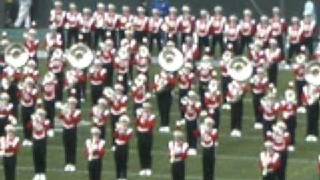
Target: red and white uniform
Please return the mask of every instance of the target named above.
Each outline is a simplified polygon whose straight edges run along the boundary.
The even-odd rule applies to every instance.
[[[264,75],[262,76],[257,74],[252,77],[251,82],[252,92],[255,94],[262,94],[266,93],[267,89],[268,89],[269,83],[268,79],[266,75]]]
[[[32,136],[34,140],[39,140],[43,139],[47,137],[47,132],[50,128],[50,121],[47,119],[42,120],[37,118],[34,118],[32,115],[31,117],[31,121],[29,125],[28,124],[28,128],[32,129]]]
[[[182,72],[178,72],[177,84],[178,84],[179,89],[190,90],[194,85],[194,80],[195,76],[193,72],[186,73],[188,74]]]
[[[163,18],[161,17],[150,17],[149,19],[148,28],[148,32],[152,34],[156,34],[160,32],[160,29],[163,22]]]
[[[132,21],[133,23],[134,16],[130,14],[126,14],[124,15],[120,15],[119,17],[118,26],[119,30],[123,30],[123,31],[128,29],[131,25]]]
[[[65,68],[65,64],[63,59],[56,58],[52,58],[49,63],[48,65],[49,71],[53,72],[54,74],[63,73]]]
[[[81,14],[78,12],[67,12],[66,16],[66,20],[65,27],[67,29],[79,28],[80,18],[81,20]]]
[[[178,18],[175,16],[166,16],[164,19],[164,23],[162,25],[162,30],[166,33],[170,35],[176,35],[178,31],[179,25]]]
[[[119,76],[120,75],[124,75],[128,73],[129,71],[130,60],[128,59],[119,59],[117,56],[115,59],[115,63],[114,65],[115,69]]]
[[[226,98],[227,102],[232,102],[230,103],[237,102],[239,99],[244,93],[244,84],[241,83],[234,80],[232,82],[228,84],[228,90]]]
[[[30,58],[32,58],[36,57],[39,45],[39,40],[37,39],[26,39],[25,43],[25,47],[27,48],[29,55]]]
[[[268,62],[270,65],[275,63],[279,63],[284,59],[280,48],[273,49],[269,48],[268,47],[265,51],[266,58]]]
[[[210,35],[211,21],[207,18],[201,18],[196,21],[195,29],[197,30],[195,30],[199,38],[200,37],[208,37]]]
[[[145,85],[141,85],[139,86],[133,86],[132,89],[132,94],[134,103],[139,104],[141,104],[145,102],[149,99],[149,93],[148,95],[146,87]]]
[[[5,104],[0,106],[0,119],[2,120],[4,119],[8,120],[8,117],[12,114],[13,104],[9,103]]]
[[[47,35],[46,33],[46,49],[48,50],[58,48],[62,48],[63,43],[61,34],[59,33],[54,34],[56,35],[52,35],[52,33],[48,33]]]
[[[50,11],[50,16],[49,20],[51,24],[51,26],[55,27],[56,28],[62,28],[64,25],[66,18],[65,20],[66,16],[66,12],[62,10],[56,10],[54,9]]]
[[[216,110],[217,109],[221,106],[222,102],[222,96],[220,92],[211,92],[207,91],[206,93],[205,91],[205,106],[209,114],[214,114]]]
[[[271,141],[273,144],[273,149],[277,152],[282,152],[287,151],[287,147],[290,145],[291,139],[290,134],[287,132],[285,132],[281,135],[269,131],[268,133],[267,131],[267,139]]]
[[[19,145],[20,140],[19,137],[12,137],[12,138],[7,135],[8,136],[0,137],[0,151],[4,152],[3,157],[10,157],[14,156],[18,153],[20,148],[20,143]]]
[[[213,78],[212,73],[214,70],[212,66],[208,67],[200,67],[199,65],[198,69],[198,73],[199,81],[203,83],[207,83]]]
[[[256,39],[264,44],[264,45],[268,43],[271,33],[271,29],[272,30],[270,25],[263,25],[259,23],[257,26],[256,35],[255,34]]]
[[[147,32],[148,28],[148,17],[144,15],[142,16],[135,16],[133,19],[133,26],[135,31],[142,32]]]
[[[276,17],[277,16],[270,18],[271,33],[272,34],[270,34],[272,38],[276,38],[283,35],[285,32],[286,34],[287,29],[287,25],[284,18]]]
[[[56,97],[56,91],[57,85],[57,81],[53,81],[49,82],[43,85],[43,97],[45,101],[54,101]]]
[[[137,110],[137,131],[141,133],[152,133],[152,132],[156,125],[156,116],[153,114],[146,111],[142,108],[141,108]]]
[[[297,107],[298,109],[297,103],[287,101],[283,101],[282,103],[281,101],[281,105],[280,110],[282,119],[287,120],[292,117],[295,116],[296,116],[297,112]]]
[[[107,30],[111,30],[112,31],[117,29],[119,17],[117,14],[113,13],[107,12],[105,16],[105,25]]]
[[[106,125],[106,124],[108,121],[110,117],[110,111],[103,108],[99,107],[99,105],[96,105],[92,107],[91,114],[93,120],[93,124],[98,127],[102,127],[102,126]]]
[[[266,151],[264,151],[260,153],[259,166],[262,173],[266,173],[262,171],[264,171],[267,166],[267,172],[271,172],[273,173],[278,171],[281,165],[280,159],[280,155],[276,152],[269,153]],[[265,174],[264,174],[262,175],[267,175]],[[265,165],[266,167],[264,167]]]
[[[26,78],[29,77],[33,79],[35,81],[37,81],[39,79],[40,75],[39,76],[39,71],[33,68],[31,68],[27,66],[25,66],[22,71],[22,75],[21,73],[22,78]]]
[[[178,17],[178,21],[179,23],[178,27],[178,31],[185,34],[190,34],[194,31],[195,21],[195,17],[190,15],[186,16],[182,15]]]
[[[127,109],[128,101],[128,97],[126,95],[122,95],[118,94],[111,100],[111,114],[114,115],[120,116],[121,115],[125,113],[126,113]]]
[[[254,66],[257,67],[261,67],[265,66],[268,62],[267,55],[266,56],[266,51],[262,50],[258,50],[260,51],[252,52],[251,50],[250,54],[251,52],[250,56],[254,59],[252,59],[254,63]]]
[[[160,75],[157,74],[156,76],[155,74],[153,89],[154,92],[160,92],[165,89],[169,89],[174,88],[177,82],[177,81],[172,74],[167,75],[169,76],[164,77]]]
[[[301,25],[292,25],[288,27],[288,40],[290,43],[291,44],[299,44],[301,39],[302,30],[300,26]]]
[[[128,144],[131,139],[133,135],[133,130],[131,128],[117,127],[115,130],[114,136],[115,138],[115,144],[119,146],[120,145],[124,145]]]
[[[188,143],[184,142],[176,141],[169,141],[168,145],[170,158],[170,162],[173,163],[182,161],[186,160],[188,155],[187,154],[189,147]]]
[[[303,105],[308,106],[313,104],[317,101],[319,100],[319,89],[313,86],[313,85],[308,84],[304,86],[303,89],[302,99]]]
[[[103,29],[105,28],[105,24],[106,12],[104,11],[95,11],[93,14],[93,25],[95,29]]]
[[[198,116],[199,117],[201,110],[201,103],[197,101],[192,101],[188,99],[187,98],[187,102],[186,104],[182,103],[182,107],[184,112],[184,119],[186,119],[188,121],[193,121],[197,120]]]
[[[106,80],[106,76],[107,70],[102,68],[102,69],[97,70],[93,68],[91,69],[89,69],[89,75],[88,79],[89,79],[91,85],[97,86],[102,85],[104,84]]]
[[[271,100],[263,98],[261,101],[261,106],[263,113],[263,119],[266,121],[274,121],[276,118],[278,114],[280,107],[279,103],[275,102],[274,102]]]
[[[254,19],[250,18],[251,19],[245,19],[241,20],[239,24],[240,28],[240,32],[243,37],[250,37],[254,36],[254,35],[256,31],[256,23]]]
[[[294,63],[293,66],[292,66],[295,77],[296,80],[298,81],[302,81],[304,80],[305,72],[305,63],[297,64],[299,63]]]
[[[183,43],[182,46],[182,52],[184,56],[185,60],[185,61],[190,62],[197,61],[199,60],[201,55],[199,47],[196,43],[189,44],[185,43]]]
[[[82,15],[81,17],[80,15],[79,24],[80,32],[83,33],[90,33],[92,30],[94,25],[94,21],[93,17],[86,15]]]
[[[66,113],[60,114],[59,118],[62,122],[63,128],[66,129],[71,129],[75,128],[80,122],[81,120],[81,110],[77,109],[73,110],[68,110]]]
[[[102,59],[101,57],[102,62],[104,65],[107,64],[112,64],[114,62],[116,51],[117,50],[113,48],[109,50],[106,50],[102,51]]]
[[[301,20],[301,27],[302,33],[301,37],[303,41],[305,39],[312,38],[314,36],[316,29],[316,22],[314,20],[310,22],[307,22],[303,20],[302,22]]]
[[[29,89],[22,89],[20,92],[20,102],[22,106],[27,107],[31,107],[35,105],[38,93],[37,89],[33,88]]]
[[[230,42],[238,41],[240,37],[240,28],[238,24],[231,24],[229,23],[225,25],[224,32],[224,36],[226,41],[232,41]]]
[[[147,57],[145,57],[141,56],[138,52],[135,57],[135,59],[134,64],[136,68],[139,73],[146,73],[148,71],[150,62],[151,62],[151,60],[149,56]]]
[[[216,15],[211,17],[211,33],[213,36],[217,35],[221,35],[224,31],[224,27],[226,23],[226,17],[225,17],[221,15]]]
[[[85,143],[85,147],[86,147],[85,151],[85,155],[86,155],[88,161],[96,160],[101,159],[103,158],[106,152],[105,149],[105,141],[101,139],[96,139],[90,138],[92,139],[87,139]]]
[[[201,125],[199,131],[197,135],[199,135],[200,139],[200,143],[203,148],[209,148],[214,146],[216,146],[214,145],[218,143],[218,133],[217,129],[212,129],[208,130],[207,128],[202,125],[202,127]]]

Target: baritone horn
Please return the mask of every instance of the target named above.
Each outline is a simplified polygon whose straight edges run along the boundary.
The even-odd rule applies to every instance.
[[[249,59],[243,56],[239,56],[232,59],[227,66],[229,74],[230,75],[232,79],[243,82],[244,81],[246,81],[252,76],[253,72],[253,65],[249,60]]]
[[[27,60],[28,62],[29,56],[28,51],[24,45],[19,43],[11,43],[6,47],[4,52],[5,60],[6,63],[15,68],[17,68],[21,67],[26,64]]]
[[[161,68],[165,70],[165,71],[172,72],[178,71],[179,69],[183,67],[184,63],[184,61],[183,54],[177,48],[173,47],[164,47],[164,48],[160,53],[158,57],[158,62]]]
[[[319,86],[320,84],[320,62],[314,61],[309,62],[306,66],[305,80],[310,84],[317,86]]]
[[[66,55],[67,59],[69,63],[72,67],[80,69],[84,69],[88,67],[92,62],[94,58],[94,55],[91,49],[86,45],[82,43],[77,43],[79,44],[72,45]]]

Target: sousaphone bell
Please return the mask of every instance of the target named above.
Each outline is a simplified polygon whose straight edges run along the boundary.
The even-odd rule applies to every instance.
[[[80,43],[72,45],[66,55],[68,61],[72,67],[80,69],[84,69],[88,67],[92,62],[94,58],[94,55],[91,49],[86,45],[82,43]]]
[[[313,61],[309,62],[306,66],[305,79],[308,83],[316,86],[320,86],[320,62],[316,61]]]
[[[164,47],[162,51],[160,53],[158,57],[158,62],[162,69],[169,72],[173,72],[177,71],[181,68],[182,68],[184,64],[184,60],[183,55],[177,48],[173,47]]]
[[[239,56],[232,59],[227,66],[229,75],[231,76],[231,78],[237,81],[242,81],[240,82],[246,81],[252,76],[253,72],[253,65],[247,58],[243,56]]]
[[[29,56],[28,51],[24,45],[19,43],[11,43],[6,47],[4,52],[5,62],[9,65],[15,68],[17,68],[21,67],[26,64],[27,60],[28,62]]]

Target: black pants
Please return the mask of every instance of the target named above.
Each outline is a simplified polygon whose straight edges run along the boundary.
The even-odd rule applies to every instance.
[[[241,54],[243,54],[246,47],[249,48],[249,46],[252,42],[252,36],[242,36],[241,38],[239,51],[240,51]]]
[[[31,140],[31,138],[32,132],[30,128],[28,128],[28,125],[31,120],[31,116],[34,112],[34,110],[35,110],[33,106],[31,107],[27,107],[21,106],[21,113],[23,126],[24,138],[30,140]]]
[[[181,45],[186,42],[186,37],[192,37],[192,33],[181,33],[181,44],[180,42]]]
[[[15,180],[16,168],[16,163],[17,159],[15,154],[14,156],[8,157],[3,157],[3,162],[4,170],[5,180]]]
[[[264,95],[264,93],[260,93],[262,94],[253,94],[253,102],[255,117],[255,122],[260,123],[262,123],[263,119],[261,107],[261,103],[260,103],[262,98]]]
[[[111,115],[111,131],[112,135],[111,133],[112,140],[112,144],[115,145],[115,139],[113,135],[115,131],[116,125],[116,124],[118,121],[121,115]]]
[[[279,36],[273,37],[277,42],[279,48],[280,48],[282,55],[284,55],[284,43],[283,36],[281,35],[277,35]]]
[[[209,46],[209,37],[207,36],[205,37],[198,37],[199,41],[199,45],[198,43],[200,51],[203,52],[204,48]]]
[[[125,145],[117,145],[115,151],[115,157],[116,173],[116,177],[117,179],[124,178],[126,179],[127,177],[127,171],[128,155],[129,157],[128,150],[128,146],[127,144]]]
[[[152,32],[149,36],[149,48],[151,53],[152,53],[154,49],[153,50],[154,46],[153,42],[156,41],[157,46],[159,52],[160,50],[161,52],[162,46],[161,40],[161,36],[160,32],[159,33],[155,33],[154,35]]]
[[[90,180],[101,180],[101,176],[102,164],[102,160],[100,159],[94,159],[96,160],[92,160],[88,162],[89,179]]]
[[[203,168],[203,180],[214,180],[215,178],[215,150],[214,145],[211,147],[207,147],[203,148],[202,164]]]
[[[272,124],[273,126],[276,122],[276,120],[265,120],[264,118],[263,123],[263,138],[266,139],[266,135],[267,131],[271,131],[272,129]]]
[[[297,126],[297,119],[296,115],[294,115],[285,120],[289,133],[290,133],[291,143],[293,145],[295,145],[296,128]]]
[[[70,129],[63,129],[63,142],[64,146],[65,160],[65,164],[73,164],[73,166],[76,162],[76,157],[77,139],[77,128],[74,128]]]
[[[278,180],[286,180],[286,168],[287,164],[288,152],[286,151],[281,151],[283,152],[279,152],[280,156],[280,164],[281,162],[280,168],[277,175],[278,176]]]
[[[224,34],[218,34],[220,35],[216,35],[212,36],[212,46],[211,44],[214,55],[215,53],[215,48],[218,43],[220,47],[220,54],[222,55],[224,50],[223,35]]]
[[[159,109],[160,121],[160,126],[169,126],[170,118],[170,112],[172,101],[171,89],[164,89],[164,90],[158,93],[157,96],[157,100]]]
[[[171,164],[171,168],[172,180],[185,180],[185,162],[183,161],[177,161],[179,162],[175,162]]]
[[[236,41],[227,41],[225,45],[225,49],[227,49],[227,45],[230,44],[232,44],[233,48],[233,53],[234,51],[235,55],[239,55],[240,54],[239,49],[239,43],[236,39]]]
[[[263,180],[277,180],[276,175],[275,173],[271,172],[269,173],[265,176],[263,176]]]
[[[292,44],[290,43],[288,51],[288,63],[291,64],[291,60],[294,55],[299,53],[300,51],[300,45],[301,47],[300,43],[294,44]]]
[[[128,82],[128,78],[129,74],[127,73],[123,74],[118,74],[118,78],[120,76],[122,76],[122,81],[118,81],[118,83],[120,83],[122,85],[123,89],[123,93],[126,94],[127,94],[129,89]]]
[[[138,132],[137,134],[137,138],[139,157],[141,169],[151,169],[152,165],[152,152],[153,140],[153,136],[152,132],[142,133]]]
[[[207,90],[208,86],[208,82],[204,82],[200,81],[199,84],[199,93],[202,110],[203,109],[205,108],[205,93]]]
[[[33,141],[33,154],[34,170],[36,174],[41,173],[45,173],[46,171],[46,162],[47,146],[47,142],[46,138],[42,138],[44,139],[34,140]]]
[[[189,145],[189,149],[190,148],[196,149],[197,147],[197,138],[194,134],[194,133],[197,129],[197,119],[193,120],[186,120],[186,129],[187,137],[187,141]]]
[[[302,106],[303,104],[302,105],[302,100],[303,88],[306,83],[306,81],[304,80],[296,80],[295,84],[296,86],[297,100],[298,106]]]
[[[228,91],[228,85],[232,80],[230,76],[222,76],[221,82],[222,88],[223,103],[226,103],[226,98]]]
[[[57,80],[57,84],[55,92],[56,96],[56,100],[58,101],[62,101],[63,100],[63,96],[64,82],[64,73],[62,72],[58,73],[55,74]]]
[[[65,33],[63,25],[62,27],[57,27],[56,32],[57,30],[57,34],[58,32],[61,36],[62,43],[62,47],[64,50],[65,46]]]
[[[110,39],[114,42],[114,46],[117,47],[119,43],[117,45],[116,41],[117,43],[117,31],[115,30],[106,30],[109,31],[111,33],[111,37],[108,38],[112,38]]]
[[[101,28],[99,28],[95,30],[94,37],[94,43],[95,49],[98,49],[99,45],[99,42],[103,42],[104,41],[106,37],[106,33],[105,29]]]
[[[314,40],[311,36],[311,38],[308,38],[304,39],[303,44],[304,45],[305,45],[308,50],[309,54],[309,55],[313,55],[314,51],[314,49],[313,44]]]
[[[186,96],[189,90],[190,89],[179,89],[179,103],[180,117],[183,118],[184,118],[184,112],[182,102],[181,104],[181,99]]]
[[[96,105],[99,99],[102,95],[103,89],[103,85],[91,85],[91,94],[92,104],[95,105]]]
[[[81,108],[81,85],[80,83],[76,83],[74,86],[75,91],[75,95],[72,95],[77,99],[77,103],[76,107],[78,108]],[[71,96],[71,92],[70,91],[69,96]],[[70,90],[72,90],[71,88]]]
[[[92,41],[91,32],[87,32],[89,33],[81,33],[83,36],[83,41],[87,46],[91,48],[92,46]]]
[[[18,112],[19,98],[17,97],[18,91],[17,82],[15,81],[11,83],[9,87],[8,92],[10,99],[10,101],[13,105],[12,114],[16,117],[18,117]]]
[[[113,64],[111,63],[107,64],[105,64],[103,65],[104,69],[108,70],[107,71],[106,76],[106,84],[104,85],[111,87],[113,84],[113,69],[114,71]]]
[[[102,125],[104,126],[97,126],[99,129],[101,133],[100,132],[100,137],[101,139],[105,139],[106,135],[106,125]]]
[[[0,118],[0,137],[3,136],[5,136],[5,127],[8,123],[8,119],[6,118]]]
[[[213,127],[217,129],[219,129],[220,121],[220,109],[221,108],[217,107],[214,112],[214,113],[211,114],[210,112],[210,116],[214,121],[215,123]]]
[[[310,105],[307,106],[307,135],[313,135],[318,136],[319,134],[318,122],[319,120],[319,103],[317,100],[314,104]]]
[[[125,38],[125,30],[119,30],[118,32],[119,38],[119,42],[121,42],[121,40]],[[120,46],[120,44],[117,45]]]
[[[67,30],[67,47],[69,48],[73,43],[77,43],[78,41],[78,36],[79,32],[77,28],[71,28]]]
[[[46,112],[46,117],[49,119],[51,127],[54,128],[55,124],[54,120],[55,116],[55,101],[53,100],[51,101],[44,101],[44,104]]]
[[[146,37],[147,37],[147,36],[146,32],[142,31],[135,31],[134,35],[136,40],[137,40],[137,43],[140,44],[142,43],[142,39]]]
[[[277,79],[278,69],[278,65],[277,63],[273,63],[273,65],[272,63],[268,69],[268,74],[269,82],[274,84],[276,88],[277,84]]]
[[[241,130],[242,128],[243,112],[243,99],[241,96],[240,99],[238,101],[231,103],[231,130],[236,129]]]
[[[143,104],[143,102],[141,103],[134,103],[133,106],[133,114],[135,118],[137,114],[136,115],[136,111],[140,108],[142,108]]]

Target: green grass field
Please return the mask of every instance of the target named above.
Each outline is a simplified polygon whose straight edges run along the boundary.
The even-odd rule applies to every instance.
[[[253,111],[250,93],[245,98],[245,107],[243,130],[243,137],[240,139],[234,139],[229,137],[230,127],[230,120],[229,111],[222,111],[219,145],[217,149],[216,174],[217,180],[256,180],[261,179],[258,167],[258,155],[262,148],[262,136],[261,131],[257,131],[253,129],[254,118],[253,117]],[[77,169],[76,173],[67,173],[63,172],[64,162],[64,154],[61,133],[57,132],[55,137],[48,140],[47,167],[47,176],[49,180],[61,179],[62,180],[83,180],[88,179],[87,166],[87,162],[84,155],[84,140],[89,137],[89,126],[84,125],[79,127],[78,136]],[[297,141],[296,152],[290,153],[288,163],[287,175],[289,180],[314,180],[318,178],[317,175],[316,162],[319,151],[319,144],[306,144],[304,140],[306,125],[305,114],[300,114],[298,118]],[[167,150],[167,144],[172,135],[160,134],[156,131],[153,152],[153,167],[154,175],[148,178],[143,178],[138,175],[139,169],[139,162],[137,152],[136,140],[134,137],[130,145],[129,168],[128,179],[133,180],[142,180],[146,179],[155,180],[170,180],[170,167]],[[33,169],[32,152],[31,148],[22,148],[18,157],[17,180],[31,180],[34,174]],[[187,166],[186,177],[190,180],[198,180],[202,179],[201,153],[197,156],[191,157],[187,160]],[[103,180],[109,180],[115,179],[114,157],[108,141],[107,152],[103,164]],[[279,75],[279,90],[280,95],[286,87],[288,80],[292,78],[292,74],[282,70]],[[177,103],[177,96],[175,98],[171,113],[171,122],[173,128],[175,120],[179,119],[179,113]],[[83,120],[89,122],[88,115],[90,103],[89,98],[83,107],[82,111],[84,115]],[[42,73],[46,71],[45,65],[45,61],[42,61],[40,67]],[[0,170],[0,179],[4,179],[2,167]],[[151,102],[157,107],[154,98]],[[108,140],[110,139],[110,131],[108,131]],[[131,107],[128,113],[132,114]],[[21,135],[21,130],[18,134]]]

